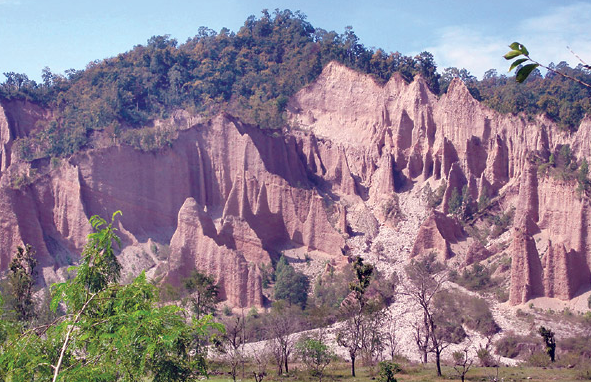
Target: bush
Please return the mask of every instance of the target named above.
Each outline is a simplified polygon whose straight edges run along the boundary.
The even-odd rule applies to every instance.
[[[560,349],[564,352],[568,352],[576,354],[582,357],[591,359],[591,336],[575,336],[577,337],[572,337],[561,339],[560,345]]]
[[[398,221],[404,219],[404,214],[403,214],[399,204],[399,198],[397,194],[393,194],[393,196],[387,200],[382,204],[382,210],[384,217],[388,220],[392,220],[397,223]]]
[[[550,366],[551,362],[548,356],[545,352],[541,351],[535,351],[528,357],[526,363],[531,366],[536,367],[546,367]]]
[[[437,207],[442,203],[445,192],[447,185],[445,181],[443,181],[436,191],[432,191],[428,184],[424,190],[424,194],[426,198],[428,206],[433,209]]]
[[[527,354],[531,354],[536,351],[540,351],[541,347],[538,339],[531,336],[519,336],[510,334],[501,338],[496,344],[496,351],[500,356],[511,358],[523,357]]]
[[[463,200],[462,199],[462,195],[459,193],[457,188],[453,188],[448,204],[448,214],[454,215],[458,215],[461,213],[461,209]]]
[[[515,207],[511,207],[508,211],[500,215],[492,216],[490,220],[494,227],[490,237],[496,238],[505,232],[509,227],[512,223],[515,212]]]
[[[485,348],[479,348],[477,351],[477,356],[482,367],[492,367],[497,366],[497,363],[490,351],[489,349]]]
[[[500,329],[493,316],[486,301],[480,298],[471,296],[458,292],[453,293],[445,291],[439,294],[440,303],[446,305],[447,314],[459,318],[460,322],[471,330],[475,330],[484,335],[491,335],[497,333]]]
[[[471,268],[465,268],[461,274],[455,272],[450,274],[450,280],[472,291],[480,291],[495,287],[499,284],[498,280],[491,278],[492,271],[479,263],[474,263]]]
[[[321,306],[333,308],[339,308],[343,300],[347,297],[350,292],[348,285],[353,281],[354,275],[351,267],[347,266],[342,272],[336,273],[332,271],[325,274],[318,278],[314,287],[314,301],[316,306]]]
[[[587,359],[577,365],[576,371],[576,375],[578,379],[583,380],[591,380],[591,360]]]
[[[311,375],[318,378],[321,381],[325,369],[336,356],[328,346],[320,339],[316,339],[307,337],[303,337],[296,343],[296,348],[301,359],[308,369]]]
[[[397,373],[401,371],[401,369],[399,365],[393,362],[389,361],[383,361],[379,363],[379,368],[380,368],[378,380],[380,382],[395,382],[398,380],[393,376]]]

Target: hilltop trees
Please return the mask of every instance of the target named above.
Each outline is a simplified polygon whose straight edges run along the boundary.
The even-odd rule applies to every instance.
[[[195,36],[182,45],[168,36],[153,36],[147,42],[115,57],[89,63],[82,71],[69,71],[64,75],[53,74],[48,68],[43,74],[43,85],[28,79],[24,74],[6,73],[7,79],[0,86],[0,99],[26,98],[44,104],[53,110],[53,118],[38,132],[21,140],[32,154],[27,160],[48,156],[67,156],[85,147],[97,131],[110,131],[119,143],[137,144],[136,134],[129,128],[140,128],[152,119],[168,117],[171,112],[180,108],[209,115],[225,110],[264,129],[278,129],[286,126],[285,111],[289,97],[316,78],[328,62],[336,61],[371,75],[381,82],[385,82],[397,71],[408,81],[418,74],[424,77],[432,90],[438,92],[438,76],[433,56],[425,51],[413,58],[397,53],[375,52],[361,44],[352,28],[348,26],[342,34],[313,27],[302,13],[288,10],[263,11],[260,18],[250,16],[236,34],[224,28],[218,33],[206,28],[200,28]]]

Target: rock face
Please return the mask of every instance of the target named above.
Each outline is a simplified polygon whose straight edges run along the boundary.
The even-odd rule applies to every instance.
[[[0,101],[0,171],[5,171],[10,165],[12,161],[12,147],[14,140],[29,135],[36,127],[37,122],[47,118],[49,114],[46,110],[28,101],[15,100],[13,101]]]
[[[453,80],[446,95],[435,97],[420,77],[408,85],[398,74],[382,87],[366,76],[331,62],[314,83],[298,92],[286,106],[291,127],[283,136],[272,136],[225,113],[205,122],[184,112],[174,113],[183,124],[172,146],[155,152],[142,152],[123,145],[90,150],[53,164],[42,160],[24,164],[13,152],[14,139],[31,134],[37,122],[51,114],[31,104],[14,102],[0,104],[0,271],[6,269],[15,246],[25,241],[36,248],[42,269],[39,278],[41,284],[59,280],[65,266],[77,260],[90,228],[86,220],[96,213],[106,218],[119,209],[123,214],[118,224],[124,245],[120,258],[132,265],[134,256],[144,256],[139,264],[176,285],[195,268],[214,275],[227,302],[235,306],[264,305],[259,268],[283,251],[297,248],[336,260],[362,235],[368,243],[378,237],[385,223],[382,206],[390,205],[395,193],[445,184],[440,210],[446,212],[454,189],[461,193],[463,187],[475,201],[483,194],[507,208],[516,207],[514,230],[508,252],[512,257],[511,303],[521,303],[538,294],[568,299],[590,284],[589,200],[577,193],[575,183],[540,175],[534,158],[547,158],[562,145],[569,145],[575,158],[591,158],[591,120],[585,119],[576,134],[561,133],[551,122],[541,117],[534,120],[495,113],[474,100],[460,80]],[[442,212],[434,211],[418,230],[414,246],[401,256],[415,256],[436,251],[442,261],[462,255],[461,265],[481,261],[491,254],[486,247],[467,240],[460,226]],[[169,251],[145,253],[152,246],[170,246]],[[24,173],[26,181],[13,182]],[[140,272],[129,265],[129,273]]]
[[[177,229],[171,240],[168,279],[174,285],[179,285],[182,278],[189,276],[192,269],[196,269],[214,276],[220,288],[220,298],[225,299],[234,306],[241,306],[262,305],[262,295],[261,280],[257,264],[267,263],[271,260],[262,249],[262,245],[252,230],[245,224],[235,224],[242,231],[237,236],[241,241],[232,243],[233,235],[219,235],[212,219],[193,198],[188,198],[179,211]]]
[[[307,251],[317,250],[332,256],[341,256],[345,238],[336,229],[340,215],[337,209],[331,211],[329,200],[313,189],[299,157],[294,139],[273,138],[261,132],[258,128],[244,125],[228,116],[222,115],[205,125],[198,125],[181,132],[173,147],[156,153],[147,153],[121,146],[88,151],[77,155],[62,163],[59,168],[37,176],[34,181],[15,190],[6,183],[0,196],[0,205],[3,209],[0,236],[4,251],[0,259],[0,269],[6,269],[12,252],[7,250],[23,242],[31,243],[42,260],[39,264],[44,268],[41,281],[54,282],[60,277],[54,272],[77,259],[89,231],[88,218],[96,214],[107,217],[117,210],[123,211],[119,223],[120,234],[126,247],[141,246],[149,241],[171,246],[167,267],[157,266],[157,272],[170,272],[167,278],[176,283],[195,268],[215,275],[223,293],[230,303],[242,306],[261,304],[261,282],[257,266],[271,262],[269,253],[275,254],[285,246],[303,246]],[[197,232],[204,227],[199,235],[186,232]]]
[[[512,254],[511,279],[510,296],[509,301],[513,304],[518,304],[523,303],[534,297],[539,297],[544,295],[544,286],[542,282],[543,272],[542,266],[534,240],[527,233],[520,229],[515,229],[513,240],[510,251]]]
[[[443,262],[455,256],[451,249],[451,243],[455,243],[465,238],[460,225],[453,219],[438,211],[434,211],[422,225],[419,230],[416,240],[411,253],[412,257],[429,254],[435,252],[439,261]]]
[[[334,189],[372,202],[389,193],[446,180],[447,187],[443,197],[442,210],[446,212],[453,188],[460,192],[465,185],[469,194],[475,201],[481,194],[499,199],[504,206],[517,208],[514,221],[516,229],[509,252],[513,259],[512,270],[511,303],[521,303],[535,295],[554,296],[563,299],[572,298],[580,288],[590,286],[591,253],[588,245],[589,219],[588,197],[578,194],[574,182],[558,182],[550,177],[539,175],[533,157],[547,158],[564,145],[569,145],[575,158],[591,157],[589,139],[591,120],[585,119],[576,133],[571,135],[561,132],[549,121],[541,117],[531,122],[519,116],[501,115],[484,107],[472,98],[464,85],[457,79],[451,83],[447,94],[438,99],[429,92],[423,80],[419,78],[409,85],[396,75],[383,87],[368,78],[336,64],[328,65],[316,82],[299,93],[290,103],[292,118],[299,128],[321,139],[311,150],[304,146],[305,154],[318,176],[328,176]],[[411,256],[435,250],[443,260],[452,257],[451,240],[458,240],[457,236],[445,234],[436,214],[430,216],[419,230]],[[466,244],[465,263],[482,260],[491,254],[484,248],[478,248]],[[554,247],[540,260],[536,242],[543,244],[550,239]],[[340,153],[337,160],[331,160],[332,165],[322,162],[329,148]],[[535,234],[549,239],[535,241]],[[350,185],[350,178],[356,182],[354,187]]]

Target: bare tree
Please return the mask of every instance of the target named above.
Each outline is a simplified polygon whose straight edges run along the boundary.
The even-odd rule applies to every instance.
[[[351,361],[351,375],[355,378],[355,362],[364,346],[367,341],[368,329],[367,318],[365,314],[354,306],[350,306],[345,308],[349,317],[338,330],[336,338],[336,341],[338,345],[346,348]]]
[[[252,351],[252,360],[255,366],[255,370],[253,370],[253,375],[256,382],[262,382],[266,375],[266,371],[270,356],[269,344],[268,344],[261,348],[254,348]]]
[[[271,312],[267,317],[266,325],[269,335],[272,339],[273,349],[273,353],[277,362],[278,370],[279,375],[283,374],[284,369],[286,374],[289,372],[288,363],[290,355],[293,350],[295,342],[295,333],[299,326],[300,310],[298,306],[287,306],[284,301],[279,301],[274,304]]]
[[[454,365],[454,369],[460,378],[462,382],[466,381],[465,380],[465,376],[472,366],[473,362],[473,358],[469,357],[469,353],[470,343],[461,350],[453,353]]]
[[[236,381],[236,377],[238,373],[239,366],[243,363],[244,357],[244,330],[243,317],[237,316],[226,323],[225,322],[226,331],[223,338],[222,350],[225,354],[230,366],[230,373],[234,381]]]
[[[434,304],[434,299],[436,295],[441,289],[446,277],[441,264],[436,262],[432,254],[420,261],[414,261],[405,268],[407,279],[405,286],[405,293],[410,296],[421,309],[423,314],[423,324],[416,324],[416,332],[415,339],[419,347],[423,353],[423,359],[425,362],[426,356],[425,348],[434,353],[436,365],[437,375],[441,377],[441,353],[447,346],[443,332],[439,330],[436,321]]]
[[[367,326],[365,340],[362,351],[362,358],[364,365],[370,367],[370,375],[375,375],[375,367],[379,362],[383,360],[384,351],[386,350],[386,341],[385,332],[383,329],[386,324],[386,314],[380,305],[375,305],[372,310],[367,312],[366,317]]]
[[[355,362],[366,341],[367,331],[366,316],[359,311],[354,311],[351,315],[343,324],[338,331],[336,338],[336,341],[338,345],[346,348],[348,352],[351,362],[351,375],[355,378]]]
[[[495,334],[488,334],[486,338],[487,340],[484,346],[480,345],[476,352],[478,358],[480,363],[480,366],[484,367],[488,367],[497,366],[498,364],[497,359],[496,361],[491,352],[492,344],[492,339]]]
[[[386,319],[388,323],[385,326],[384,336],[385,346],[387,347],[391,360],[394,360],[396,353],[398,342],[396,335],[395,328],[396,330],[397,323],[396,319],[393,314],[389,313]]]

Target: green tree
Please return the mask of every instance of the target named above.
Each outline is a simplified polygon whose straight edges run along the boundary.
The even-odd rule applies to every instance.
[[[24,247],[18,246],[15,254],[9,265],[9,271],[8,280],[11,294],[18,320],[23,321],[30,321],[35,315],[35,305],[33,299],[33,294],[34,278],[36,274],[35,268],[37,261],[35,258],[35,252],[32,246],[28,244]]]
[[[311,374],[321,382],[325,369],[336,357],[328,345],[323,342],[322,339],[317,339],[304,336],[299,339],[296,345],[297,350],[300,358]]]
[[[343,315],[347,318],[337,333],[336,341],[339,346],[345,347],[349,354],[351,362],[351,375],[355,378],[355,362],[362,350],[366,350],[371,351],[372,341],[376,339],[375,334],[379,330],[382,319],[381,310],[377,304],[369,303],[366,293],[370,285],[374,270],[373,264],[364,264],[362,257],[356,257],[354,264],[354,268],[356,280],[349,285],[350,295],[343,302],[341,310]]]
[[[589,181],[588,177],[589,171],[589,167],[586,158],[583,158],[583,159],[579,168],[578,175],[577,173],[578,189],[581,191],[585,191],[589,189]]]
[[[193,270],[190,276],[182,281],[185,289],[189,294],[188,301],[191,305],[193,311],[198,319],[207,314],[215,314],[216,310],[216,305],[219,301],[219,289],[213,277],[202,273],[197,270]]]
[[[538,332],[543,339],[545,344],[545,350],[547,354],[550,358],[551,362],[555,362],[555,357],[556,345],[555,336],[553,331],[544,327],[545,326],[540,326]]]
[[[71,280],[52,286],[53,297],[51,306],[54,311],[61,305],[66,313],[52,324],[14,334],[0,346],[0,377],[11,380],[94,381],[139,380],[148,377],[155,381],[184,381],[206,373],[206,366],[204,349],[195,347],[195,338],[208,336],[212,328],[223,330],[219,325],[213,323],[210,316],[188,322],[183,310],[173,305],[159,306],[157,287],[148,282],[144,272],[128,285],[118,285],[120,266],[116,257],[114,245],[119,242],[113,223],[118,211],[109,224],[98,216],[94,216],[89,220],[95,232],[91,233],[83,252],[81,264],[69,270],[76,275]]]
[[[460,215],[462,210],[463,201],[462,196],[458,191],[457,188],[454,188],[451,193],[450,198],[448,204],[448,213],[452,215]]]
[[[276,282],[274,288],[274,296],[276,300],[285,300],[291,305],[299,305],[302,309],[306,307],[309,285],[309,280],[307,276],[300,272],[298,272],[289,264],[284,256],[282,256],[277,265],[276,274],[275,272]]]
[[[362,309],[367,301],[365,295],[365,293],[369,287],[371,282],[374,271],[374,265],[364,263],[363,258],[359,256],[357,256],[353,265],[356,277],[355,281],[349,284],[349,289],[355,294],[355,298],[361,309]]]

